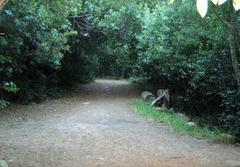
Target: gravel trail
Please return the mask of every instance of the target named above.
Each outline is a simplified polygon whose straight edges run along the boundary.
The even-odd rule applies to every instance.
[[[133,104],[139,93],[134,87],[124,81],[106,80],[97,80],[93,83],[79,86],[74,92],[69,94],[62,98],[49,100],[40,104],[33,104],[26,106],[18,105],[14,105],[0,112],[0,159],[7,161],[10,167],[240,167],[240,148],[235,146],[229,146],[210,143],[204,140],[197,139],[184,135],[176,134],[167,126],[146,119],[133,112]]]

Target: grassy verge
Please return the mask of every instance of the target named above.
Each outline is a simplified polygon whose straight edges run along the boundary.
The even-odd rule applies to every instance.
[[[135,111],[140,114],[144,116],[152,119],[157,122],[162,123],[169,125],[177,132],[182,134],[186,134],[194,137],[203,139],[207,139],[214,142],[229,144],[234,142],[234,138],[229,135],[223,133],[221,130],[217,129],[210,129],[206,127],[201,127],[197,125],[193,126],[191,126],[187,125],[187,119],[175,113],[160,111],[151,106],[145,102],[141,100],[137,100],[135,103]]]

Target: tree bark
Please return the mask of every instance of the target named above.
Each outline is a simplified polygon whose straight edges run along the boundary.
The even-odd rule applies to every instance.
[[[237,56],[238,55],[237,51],[238,53],[237,42],[237,35],[238,37],[237,30],[237,14],[235,11],[232,15],[232,16],[229,28],[229,43],[231,55],[232,64],[234,71],[237,83],[238,88],[240,91],[240,71],[239,64]]]
[[[164,108],[169,108],[170,100],[169,90],[167,89],[162,89],[158,90],[157,94],[158,98],[151,103],[152,106],[156,106],[154,105],[160,106]]]

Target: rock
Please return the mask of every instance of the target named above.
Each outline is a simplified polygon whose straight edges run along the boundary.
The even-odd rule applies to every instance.
[[[189,126],[193,126],[191,127],[196,126],[196,123],[192,122],[189,122],[185,123]]]
[[[89,102],[84,102],[81,104],[85,105],[89,105],[91,103]]]
[[[4,160],[0,160],[0,167],[8,167],[8,165],[6,161]]]
[[[160,107],[155,107],[156,110],[161,111],[161,112],[166,111],[166,108]]]
[[[100,157],[99,160],[104,161],[104,158],[102,157]]]
[[[177,113],[178,116],[180,117],[184,117],[185,115],[181,113]]]
[[[155,100],[155,96],[150,92],[148,91],[144,91],[141,93],[141,97],[145,100],[151,102]]]
[[[172,113],[175,113],[175,111],[173,107],[168,110],[168,111]]]
[[[178,116],[181,117],[188,122],[190,121],[190,118],[185,115],[186,114],[181,113],[177,113]]]

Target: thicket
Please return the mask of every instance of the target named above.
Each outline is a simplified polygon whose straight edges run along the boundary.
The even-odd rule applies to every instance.
[[[231,133],[239,137],[240,133],[240,94],[237,83],[237,76],[234,72],[229,43],[229,27],[225,24],[230,24],[232,18],[236,13],[237,17],[236,27],[239,27],[239,13],[234,11],[230,2],[217,7],[210,3],[209,12],[206,18],[202,19],[199,15],[195,6],[195,1],[183,0],[170,4],[165,2],[157,3],[151,6],[146,3],[130,3],[113,8],[105,9],[96,20],[97,25],[101,28],[106,37],[104,44],[105,49],[102,49],[100,54],[105,62],[112,62],[104,66],[107,69],[108,75],[127,77],[131,76],[132,80],[140,82],[150,83],[152,90],[162,88],[167,88],[171,91],[172,97],[172,104],[177,110],[185,112],[191,116],[196,117],[203,123],[224,128],[231,131]],[[237,28],[236,35],[236,43],[239,47],[239,33]],[[238,60],[240,56],[238,47],[237,54]],[[96,6],[94,11],[100,11]]]
[[[71,1],[64,0],[56,1],[44,1],[10,0],[1,11],[0,24],[0,30],[1,34],[0,39],[0,79],[2,86],[0,94],[2,98],[0,104],[1,108],[6,107],[7,101],[16,100],[26,103],[33,101],[40,101],[44,100],[49,96],[57,96],[63,87],[71,85],[78,81],[84,82],[93,80],[94,72],[92,68],[96,62],[94,54],[90,54],[89,47],[92,47],[91,38],[82,33],[90,33],[88,29],[81,31],[81,25],[78,27],[74,25],[75,23],[71,16],[78,16],[82,11],[82,6],[79,0]],[[10,84],[15,88],[14,95],[6,92],[12,91],[5,88],[4,84]]]
[[[0,106],[4,107],[8,104],[5,100],[19,100],[28,102],[32,100],[39,101],[43,100],[50,95],[56,95],[64,86],[80,82],[89,82],[100,76],[109,76],[125,78],[131,78],[136,81],[143,81],[152,85],[152,89],[168,88],[172,95],[172,105],[176,110],[183,111],[192,116],[197,117],[203,122],[224,128],[239,137],[240,133],[240,94],[237,82],[237,76],[234,71],[229,42],[229,27],[225,24],[230,24],[234,17],[236,17],[235,45],[239,46],[240,41],[239,35],[239,12],[234,12],[231,2],[218,6],[210,4],[208,15],[204,18],[200,17],[195,6],[195,1],[187,0],[176,1],[171,4],[167,2],[135,0],[123,0],[115,1],[111,0],[69,1],[65,0],[53,1],[44,1],[10,0],[1,11],[0,24],[0,67],[1,95]],[[240,57],[239,47],[236,50],[238,61]]]

